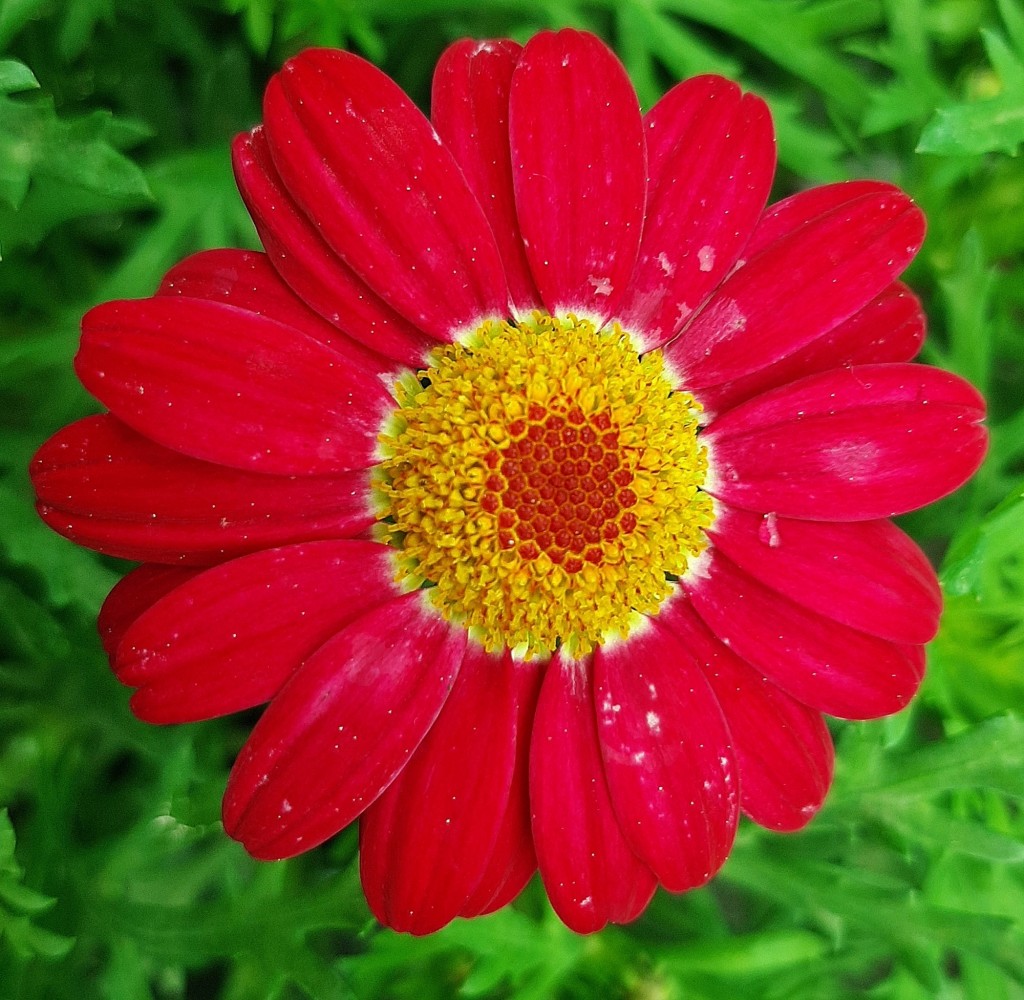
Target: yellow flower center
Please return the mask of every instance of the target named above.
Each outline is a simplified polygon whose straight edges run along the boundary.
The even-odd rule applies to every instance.
[[[399,380],[395,391],[398,404],[380,438],[383,456],[375,477],[379,538],[397,547],[401,581],[406,587],[430,586],[430,598],[446,618],[463,626],[490,650],[508,647],[524,658],[547,655],[560,646],[579,657],[613,636],[626,636],[642,614],[655,613],[690,560],[703,550],[712,516],[711,498],[701,490],[708,464],[697,434],[698,405],[688,393],[671,391],[659,351],[640,357],[618,324],[600,331],[588,320],[535,313],[517,324],[489,320],[463,342],[435,348],[428,368]]]

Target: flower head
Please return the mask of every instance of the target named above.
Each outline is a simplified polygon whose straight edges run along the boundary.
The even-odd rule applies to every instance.
[[[224,801],[224,828],[258,858],[286,858],[320,844],[359,816],[363,883],[374,914],[392,926],[422,933],[509,902],[538,867],[556,912],[581,932],[638,915],[659,883],[676,892],[706,883],[728,856],[740,810],[770,829],[797,830],[820,808],[831,778],[833,749],[821,714],[867,719],[900,710],[917,690],[941,601],[926,558],[887,518],[933,501],[965,482],[984,456],[983,401],[961,378],[911,362],[924,335],[917,299],[897,279],[923,240],[923,216],[899,189],[871,180],[813,188],[766,208],[776,159],[766,104],[717,76],[681,82],[643,117],[621,64],[594,36],[566,30],[514,42],[456,43],[438,63],[430,123],[377,68],[344,51],[304,51],[270,81],[261,125],[234,143],[235,174],[267,253],[221,250],[195,255],[174,268],[151,299],[103,304],[85,316],[77,373],[108,412],[70,425],[43,446],[32,465],[41,516],[60,533],[100,551],[144,563],[111,592],[99,625],[117,677],[135,688],[132,710],[153,723],[199,720],[270,702],[234,766]]]

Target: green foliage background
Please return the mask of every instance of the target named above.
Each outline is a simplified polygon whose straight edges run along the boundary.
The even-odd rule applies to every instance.
[[[1024,519],[1024,160],[1024,12],[1018,0],[62,0],[0,0],[0,808],[0,997],[4,1000],[247,1000],[251,998],[679,998],[1020,1000],[1024,993]],[[905,522],[941,567],[947,607],[924,692],[908,712],[880,723],[834,726],[839,748],[837,784],[822,814],[801,835],[781,837],[744,824],[732,857],[711,887],[679,898],[660,894],[640,922],[583,939],[562,928],[534,884],[514,907],[421,940],[394,935],[372,922],[358,889],[353,831],[293,862],[260,866],[224,836],[216,820],[225,776],[252,718],[158,730],[135,721],[100,652],[93,624],[100,601],[125,568],[52,536],[34,517],[24,467],[49,433],[94,407],[71,375],[80,314],[101,299],[149,294],[173,261],[203,246],[256,244],[230,175],[227,142],[258,119],[262,84],[289,54],[308,44],[345,45],[379,62],[423,104],[436,55],[456,36],[528,35],[542,26],[589,27],[610,41],[624,60],[647,107],[677,78],[721,71],[768,98],[776,115],[782,163],[776,197],[811,183],[862,176],[890,179],[911,192],[930,216],[930,238],[907,278],[926,301],[933,331],[924,358],[971,378],[990,400],[994,444],[981,474],[959,494]]]

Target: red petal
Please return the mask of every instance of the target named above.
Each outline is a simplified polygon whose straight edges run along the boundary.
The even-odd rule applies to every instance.
[[[540,298],[532,277],[524,248],[515,205],[508,123],[511,80],[522,49],[517,43],[505,39],[482,42],[464,39],[450,46],[441,56],[434,73],[431,108],[433,124],[445,144],[454,154],[470,187],[483,209],[499,247],[514,307],[522,314],[540,306]]]
[[[318,228],[324,240],[383,300],[425,332],[445,341],[488,316],[505,316],[508,306],[507,286],[493,235],[455,160],[412,101],[379,69],[350,53],[312,48],[291,59],[269,84],[264,101],[265,129],[273,160],[291,196]]]
[[[537,862],[529,826],[529,809],[526,813],[526,836],[520,836],[504,848],[500,846],[502,838],[499,834],[499,847],[492,857],[491,862],[478,887],[460,912],[459,916],[468,917],[485,915],[501,909],[519,896],[537,870]]]
[[[518,684],[516,728],[516,752],[506,808],[488,865],[475,889],[460,912],[461,916],[477,916],[499,909],[519,895],[538,867],[533,845],[529,791],[529,765],[531,736],[544,668],[537,661],[517,662],[516,680]]]
[[[302,300],[339,330],[382,355],[399,361],[413,368],[420,367],[436,340],[418,329],[383,301],[323,240],[315,223],[306,217],[285,189],[271,158],[263,128],[258,126],[252,133],[237,136],[232,148],[234,170],[239,189],[275,269]]]
[[[612,806],[600,752],[589,675],[590,663],[565,661],[556,655],[549,665],[541,691],[531,745],[530,782],[534,838],[541,875],[554,910],[568,927],[579,933],[590,933],[610,922],[629,922],[645,908],[657,884],[654,876],[629,848]]]
[[[321,844],[361,814],[397,776],[436,719],[454,682],[465,651],[465,632],[452,628],[425,603],[421,592],[410,593],[364,614],[312,655],[270,704],[235,763],[225,795],[223,813],[225,829],[255,857],[267,861],[293,856]]]
[[[636,272],[619,313],[623,325],[635,333],[647,351],[669,340],[730,271],[748,241],[769,194],[776,161],[771,115],[763,100],[753,95],[742,95],[738,86],[718,76],[703,76],[684,81],[668,92],[644,118],[650,166],[646,216]]]
[[[83,337],[75,368],[84,386],[126,424],[164,446],[199,459],[274,474],[313,474],[365,468],[376,461],[377,436],[384,416],[394,404],[377,375],[296,329],[230,305],[163,295],[152,299],[106,303],[91,310],[83,319]]]
[[[716,546],[743,570],[765,585],[811,610],[856,629],[896,642],[922,644],[931,640],[937,631],[942,600],[936,575],[924,554],[907,536],[887,520],[841,523],[814,522],[760,515],[721,505],[710,534]]]
[[[712,549],[702,575],[681,581],[698,613],[711,629],[731,650],[798,700],[827,714],[850,719],[878,718],[904,708],[918,688],[924,672],[923,647],[887,642],[827,619],[769,589],[739,569],[719,551]]]
[[[704,408],[704,420],[754,396],[797,379],[835,368],[876,363],[909,362],[919,351],[925,337],[925,318],[919,300],[904,284],[896,282],[857,313],[792,354],[775,360],[762,369],[727,383],[702,390],[696,394]]]
[[[143,565],[131,571],[116,584],[108,595],[98,615],[97,627],[104,650],[112,662],[123,635],[130,625],[147,609],[178,586],[195,576],[199,570],[175,566]]]
[[[770,244],[727,278],[701,313],[664,351],[682,383],[688,390],[714,386],[749,374],[799,350],[864,307],[893,281],[912,259],[924,238],[924,218],[917,206],[897,188],[886,187],[838,205]]]
[[[360,614],[394,597],[393,568],[387,548],[371,542],[336,541],[310,543],[257,553],[219,565],[183,583],[157,602],[128,628],[118,648],[113,670],[124,684],[141,687],[132,700],[133,711],[146,721],[164,723],[205,719],[256,706],[270,700],[306,658]]]
[[[487,868],[508,803],[516,754],[519,672],[510,655],[492,655],[475,646],[467,654],[449,698],[436,721],[405,768],[362,817],[360,831],[360,872],[369,905],[380,922],[394,929],[423,935],[440,929],[460,913]]]
[[[716,420],[701,437],[709,447],[711,472],[705,489],[737,507],[784,516],[826,520],[870,520],[914,510],[950,493],[965,482],[979,466],[985,454],[987,434],[979,422],[984,416],[984,402],[975,389],[954,374],[918,365],[892,364],[833,370],[798,381],[747,401]]]
[[[738,815],[738,797],[730,738],[715,696],[697,665],[671,634],[652,622],[627,641],[598,648],[594,654],[594,681],[598,731],[611,800],[628,843],[669,891],[682,891],[706,883],[724,863],[734,840]]]
[[[268,547],[313,539],[354,537],[374,523],[369,494],[369,473],[363,470],[322,476],[272,476],[245,472],[182,456],[137,434],[109,415],[89,417],[67,426],[42,446],[32,463],[31,474],[38,497],[40,517],[55,530],[79,544],[120,558],[171,563],[209,564]]]
[[[821,807],[832,780],[834,752],[830,734],[820,714],[799,702],[771,683],[714,638],[686,600],[673,600],[660,610],[657,621],[675,633],[699,664],[714,691],[729,728],[738,771],[741,807],[754,821],[770,829],[790,831],[802,828]]]
[[[279,321],[327,345],[353,361],[384,376],[398,372],[401,366],[345,336],[306,305],[282,280],[264,253],[229,249],[215,249],[197,253],[183,260],[168,271],[157,291],[157,295],[174,295],[223,302],[253,313]]]
[[[819,186],[801,191],[770,206],[760,219],[746,250],[745,256],[748,261],[777,241],[824,215],[866,196],[888,194],[894,189],[889,183],[873,180],[854,180]]]
[[[614,54],[597,37],[572,30],[536,34],[527,44],[513,76],[510,103],[510,134],[516,203],[528,259],[544,304],[551,313],[575,312],[603,320],[613,315],[627,288],[635,263],[642,229],[646,182],[645,144],[638,102],[626,72]]]

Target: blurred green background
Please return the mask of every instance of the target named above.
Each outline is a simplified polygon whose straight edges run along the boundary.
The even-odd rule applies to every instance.
[[[1024,995],[1024,590],[1024,160],[1024,10],[1018,0],[113,0],[0,0],[0,809],[0,999],[5,1000],[246,1000],[250,998],[566,998],[831,1000],[844,997],[1001,999]],[[782,155],[775,198],[812,183],[864,176],[893,180],[914,195],[930,217],[929,240],[906,278],[926,302],[932,333],[923,359],[968,376],[990,399],[993,444],[986,466],[961,493],[904,522],[940,567],[948,604],[924,691],[907,713],[878,723],[834,726],[839,750],[836,785],[823,812],[803,834],[783,837],[743,824],[733,856],[710,887],[678,898],[661,893],[636,924],[580,939],[557,923],[536,884],[511,908],[419,940],[384,932],[371,919],[358,889],[354,831],[291,863],[255,864],[218,827],[219,801],[228,768],[253,718],[161,729],[136,722],[99,649],[94,618],[105,593],[127,567],[76,548],[47,531],[34,517],[25,468],[36,446],[55,429],[94,408],[70,370],[82,311],[107,298],[149,295],[171,263],[202,246],[255,246],[254,233],[231,181],[228,140],[258,120],[262,85],[288,55],[309,44],[350,47],[384,66],[424,107],[435,58],[457,36],[512,36],[567,24],[592,29],[609,41],[626,63],[645,107],[682,76],[711,71],[727,74],[770,100]]]

